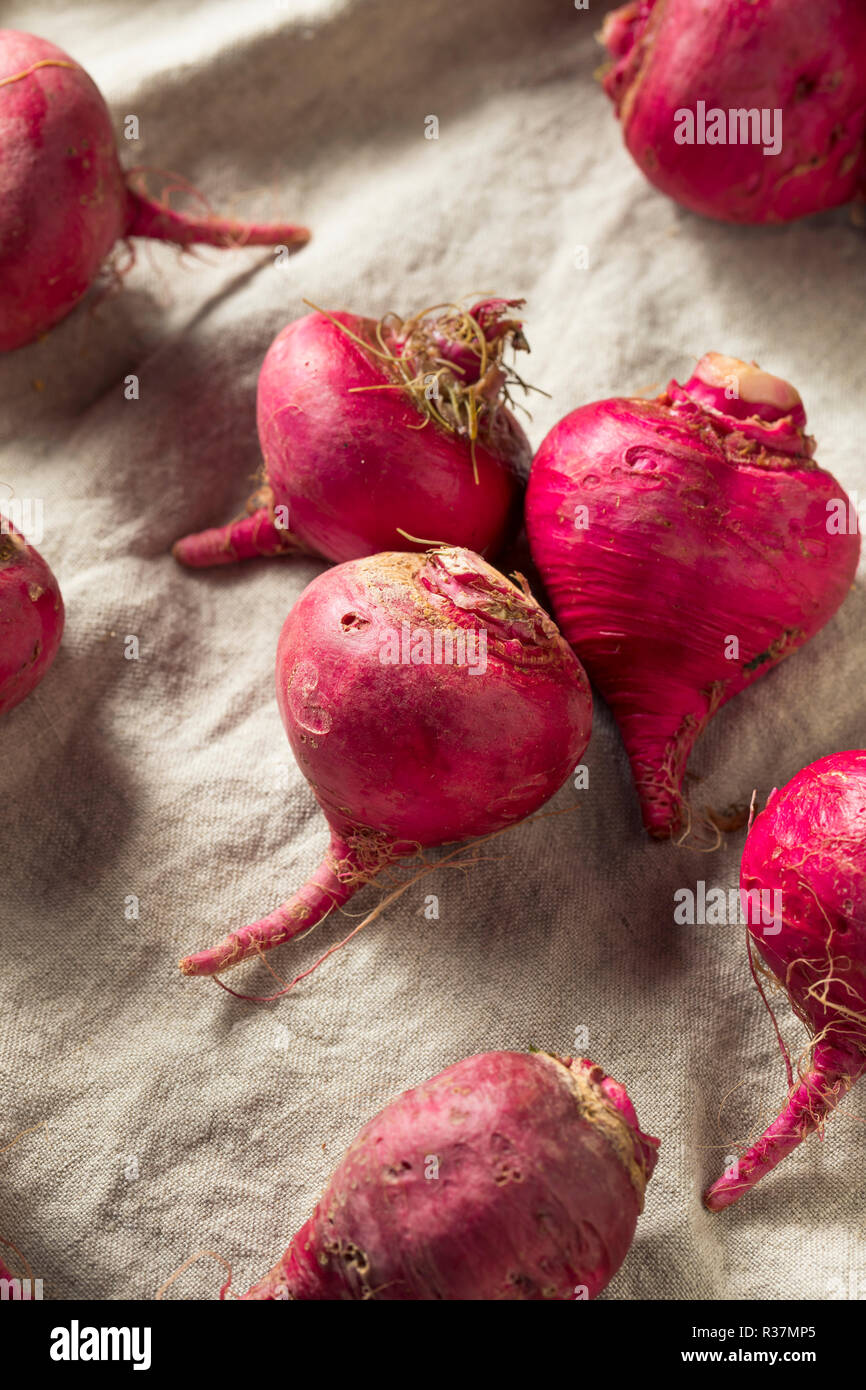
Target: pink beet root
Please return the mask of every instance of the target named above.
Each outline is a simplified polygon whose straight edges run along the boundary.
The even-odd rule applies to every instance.
[[[659,189],[693,211],[737,223],[781,223],[850,201],[866,186],[866,7],[861,0],[824,0],[818,5],[792,0],[632,0],[607,16],[601,34],[612,59],[602,82],[621,122],[626,145],[644,174]],[[768,127],[759,130],[762,111]],[[690,133],[688,112],[696,122]],[[703,126],[706,142],[697,142]]]
[[[64,624],[64,606],[56,579],[43,559],[6,518],[0,518],[0,715],[16,706],[38,685],[53,661],[60,643]]]
[[[255,556],[309,550],[330,560],[344,561],[393,549],[424,550],[431,544],[453,544],[492,555],[519,526],[522,498],[531,455],[530,444],[506,405],[511,376],[502,363],[506,346],[526,347],[519,320],[511,314],[523,301],[496,300],[480,302],[468,311],[453,305],[437,306],[405,321],[391,314],[379,323],[346,312],[331,315],[318,311],[288,325],[271,344],[259,377],[257,412],[263,463],[262,485],[247,504],[247,515],[225,526],[187,536],[174,546],[175,558],[191,567],[224,565]]]
[[[740,887],[751,939],[790,998],[793,1008],[812,1034],[811,1063],[804,1075],[797,1078],[781,1114],[725,1175],[709,1188],[703,1200],[712,1212],[736,1202],[813,1132],[820,1131],[835,1106],[866,1070],[866,750],[833,753],[802,770],[780,791],[774,790],[747,837],[741,865]]]
[[[273,1269],[244,1296],[249,1300],[564,1300],[596,1297],[617,1271],[630,1247],[660,1142],[643,1134],[625,1089],[587,1059],[564,1059],[543,1053],[491,1052],[467,1058],[395,1100],[361,1130],[330,1180],[314,1212]]]
[[[151,237],[185,246],[195,243],[224,247],[243,245],[285,245],[294,250],[310,239],[306,229],[285,224],[257,225],[210,217],[196,218],[185,216],[132,190],[118,160],[110,113],[95,84],[75,61],[53,44],[31,34],[6,29],[0,30],[0,352],[27,344],[68,314],[91,286],[114,243],[125,237]]]
[[[323,573],[308,586],[288,616],[279,639],[276,669],[277,700],[292,750],[330,824],[330,846],[319,869],[293,897],[261,921],[231,933],[215,947],[183,959],[180,970],[189,975],[212,975],[304,932],[397,859],[423,848],[492,833],[524,819],[551,797],[574,768],[589,741],[592,701],[584,671],[537,602],[470,551],[448,548],[427,555],[388,553],[346,563]]]
[[[547,586],[559,626],[611,708],[624,739],[648,832],[659,838],[676,834],[684,824],[683,776],[696,739],[718,708],[811,638],[837,611],[854,579],[861,542],[844,493],[834,479],[815,464],[801,399],[789,384],[739,360],[709,353],[683,388],[674,381],[657,400],[611,399],[579,408],[555,425],[538,450],[528,488],[526,518],[533,556]]]

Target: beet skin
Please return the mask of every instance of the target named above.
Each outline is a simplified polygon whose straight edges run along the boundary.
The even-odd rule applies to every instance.
[[[251,1300],[568,1300],[594,1298],[617,1272],[631,1244],[659,1141],[642,1134],[626,1090],[586,1059],[563,1059],[543,1053],[491,1052],[467,1058],[395,1100],[361,1130],[330,1180],[314,1212],[274,1268],[244,1296]]]
[[[404,321],[391,314],[379,322],[346,312],[309,314],[285,327],[270,346],[260,373],[257,398],[258,429],[263,461],[260,486],[247,502],[247,512],[228,524],[186,536],[172,550],[180,563],[194,568],[233,564],[248,558],[306,551],[340,562],[384,551],[424,550],[437,543],[463,547],[491,558],[518,529],[531,456],[529,442],[507,405],[512,380],[502,361],[506,346],[526,348],[520,320],[513,315],[523,301],[495,299],[472,306],[440,305]]]
[[[293,251],[310,239],[306,229],[284,224],[269,226],[181,214],[133,189],[119,163],[111,115],[94,82],[70,56],[50,42],[24,32],[0,28],[0,351],[12,350],[32,341],[69,313],[96,278],[114,243],[125,237],[150,237],[186,246],[195,243],[224,247],[255,244],[282,245]]]
[[[677,834],[689,819],[681,788],[689,755],[704,726],[722,705],[808,641],[833,616],[853,583],[861,545],[856,517],[840,484],[816,464],[801,397],[788,383],[742,361],[712,353],[703,357],[685,387],[673,382],[657,400],[611,399],[580,407],[555,425],[540,446],[532,467],[525,514],[533,558],[544,578],[558,623],[618,722],[629,757],[646,828],[656,838]]]
[[[61,640],[64,623],[64,607],[59,587],[53,574],[43,559],[6,518],[0,518],[0,715],[16,706],[39,684],[53,661]]]
[[[181,961],[184,974],[213,974],[307,930],[390,864],[421,849],[493,833],[532,815],[558,790],[580,759],[590,737],[592,704],[582,666],[538,602],[470,551],[446,547],[428,554],[390,553],[347,562],[324,572],[307,587],[286,619],[277,648],[276,689],[281,716],[296,758],[326,816],[331,832],[330,845],[320,868],[292,898],[259,922],[230,933],[220,944]]]
[[[614,103],[628,149],[648,180],[682,205],[706,216],[738,223],[782,223],[850,201],[866,189],[866,4],[859,0],[632,0],[606,16],[601,37],[613,60],[604,74],[604,88]]]
[[[791,1080],[788,1102],[778,1117],[705,1195],[705,1205],[715,1212],[736,1202],[814,1131],[821,1131],[832,1110],[866,1070],[866,749],[832,754],[803,769],[780,791],[775,789],[749,832],[741,863],[740,887],[751,940],[790,998],[791,1004],[811,1035],[810,1061],[801,1074]]]

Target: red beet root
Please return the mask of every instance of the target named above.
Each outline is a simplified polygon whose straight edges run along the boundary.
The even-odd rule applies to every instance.
[[[331,845],[318,871],[288,902],[256,924],[231,933],[217,946],[180,962],[185,975],[214,974],[307,930],[395,859],[426,847],[488,834],[525,819],[553,795],[576,765],[589,740],[592,702],[583,669],[539,604],[471,552],[447,548],[426,556],[395,552],[346,563],[323,573],[307,587],[287,618],[278,643],[276,677],[278,706],[296,759],[314,791],[331,829]]]
[[[792,1088],[786,1108],[727,1173],[710,1187],[703,1200],[713,1212],[735,1203],[815,1130],[820,1130],[839,1100],[866,1071],[866,750],[857,750],[830,755],[803,769],[780,791],[774,790],[748,835],[742,858],[740,884],[751,939],[789,996],[794,1010],[812,1032],[811,1066]]]
[[[596,1297],[619,1268],[631,1244],[657,1156],[658,1140],[642,1134],[626,1090],[586,1059],[563,1059],[542,1053],[493,1052],[467,1058],[395,1100],[361,1130],[332,1177],[310,1220],[301,1228],[276,1266],[244,1296],[250,1300],[566,1300]]]
[[[191,567],[226,565],[246,558],[306,550],[339,562],[393,549],[423,550],[433,543],[454,544],[491,556],[516,529],[532,450],[506,404],[511,377],[502,362],[506,346],[526,347],[519,320],[510,315],[523,301],[489,300],[466,311],[457,306],[438,306],[404,322],[392,314],[379,323],[347,313],[312,313],[288,325],[270,346],[259,377],[257,415],[263,463],[262,485],[247,504],[248,515],[225,526],[184,537],[174,547],[175,558]]]
[[[813,460],[814,441],[805,434],[805,413],[797,392],[787,383],[735,359],[708,354],[683,388],[674,381],[657,400],[613,399],[578,408],[550,430],[534,461],[527,498],[527,529],[535,562],[544,578],[559,625],[614,713],[629,756],[646,827],[656,837],[678,833],[684,821],[683,777],[694,742],[718,708],[813,636],[832,617],[853,582],[861,543],[845,493]]]
[[[866,8],[861,0],[824,0],[818,5],[789,0],[634,0],[607,15],[601,36],[613,59],[604,77],[604,88],[615,104],[627,147],[648,180],[689,209],[711,217],[741,223],[784,222],[847,202],[866,189]]]
[[[15,707],[37,686],[53,661],[60,643],[64,624],[64,606],[56,579],[42,558],[6,518],[0,518],[0,715]]]
[[[285,224],[263,225],[182,215],[132,190],[118,160],[110,113],[95,84],[75,61],[53,44],[30,34],[0,29],[0,352],[27,344],[68,314],[91,286],[114,243],[129,236],[157,238],[185,246],[195,243],[224,247],[261,244],[298,248],[310,238],[306,229]]]

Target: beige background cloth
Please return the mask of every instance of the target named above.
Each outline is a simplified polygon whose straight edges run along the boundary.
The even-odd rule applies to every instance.
[[[813,1139],[735,1210],[711,1217],[700,1206],[701,1187],[784,1100],[786,1078],[770,1023],[749,976],[741,928],[673,925],[676,888],[735,885],[744,831],[705,856],[645,839],[622,745],[604,704],[597,702],[586,793],[566,785],[550,806],[576,812],[515,830],[497,843],[498,861],[428,877],[278,1006],[256,1007],[177,973],[176,958],[273,908],[314,868],[327,842],[323,819],[287,748],[273,693],[274,645],[290,605],[324,565],[307,558],[194,574],[178,569],[168,549],[181,534],[231,517],[260,461],[253,420],[257,371],[272,336],[310,300],[380,316],[480,289],[527,297],[528,378],[552,394],[531,399],[533,445],[563,413],[592,398],[660,389],[709,349],[755,359],[801,389],[822,465],[866,497],[863,443],[863,300],[866,246],[847,209],[773,231],[719,226],[685,213],[648,186],[624,150],[608,103],[594,79],[603,6],[580,12],[564,0],[335,0],[128,4],[11,2],[3,22],[52,38],[87,67],[109,101],[119,135],[127,113],[140,117],[141,142],[122,150],[123,162],[184,172],[221,210],[307,222],[316,239],[282,270],[267,250],[179,252],[140,241],[120,294],[84,305],[42,341],[0,362],[0,481],[44,502],[42,552],[60,580],[68,609],[64,646],[43,686],[1,724],[0,1151],[29,1126],[40,1126],[0,1154],[0,1233],[24,1250],[48,1297],[146,1298],[189,1253],[208,1247],[232,1260],[239,1292],[276,1260],[358,1127],[398,1092],[474,1051],[535,1045],[568,1053],[584,1027],[588,1053],[628,1086],[644,1128],[663,1140],[633,1249],[605,1298],[866,1297],[866,1088],[853,1092],[822,1143]],[[863,581],[818,639],[720,713],[692,757],[694,802],[719,806],[766,795],[819,755],[866,743]],[[287,977],[344,934],[351,919],[335,919],[270,958]],[[169,1297],[215,1297],[223,1273],[208,1260],[185,1273]],[[270,992],[272,978],[256,963],[230,979],[250,993]],[[794,1053],[804,1037],[777,995]],[[126,374],[140,376],[140,400],[123,399]],[[424,918],[426,894],[439,895],[439,921]],[[126,636],[139,638],[140,660],[124,659]],[[423,138],[429,114],[440,120],[438,141]],[[124,916],[131,894],[140,901],[139,921]],[[378,901],[370,888],[350,912]]]

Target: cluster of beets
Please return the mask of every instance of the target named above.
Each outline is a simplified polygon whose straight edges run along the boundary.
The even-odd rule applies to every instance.
[[[509,355],[526,347],[518,299],[432,306],[406,319],[316,311],[284,328],[268,350],[257,387],[262,477],[240,518],[178,540],[175,558],[194,568],[302,552],[336,562],[307,587],[286,619],[277,650],[276,695],[289,742],[330,826],[329,848],[312,878],[271,914],[180,962],[185,975],[214,976],[309,929],[395,861],[445,843],[496,834],[538,810],[574,771],[590,739],[593,682],[621,730],[647,831],[658,839],[687,834],[692,818],[682,787],[691,748],[718,708],[808,641],[835,613],[853,582],[861,545],[850,499],[817,463],[798,391],[752,364],[711,352],[656,399],[617,397],[577,408],[551,429],[535,455],[509,407],[518,379]],[[643,1135],[624,1089],[585,1059],[492,1052],[465,1060],[393,1103],[360,1132],[310,1219],[250,1298],[592,1298],[618,1269],[632,1238],[659,1142]],[[792,5],[639,0],[608,17],[604,37],[615,59],[605,78],[635,156],[660,186],[696,210],[743,221],[781,220],[852,198],[863,183],[863,84],[848,37],[866,54],[863,7],[834,0],[837,26],[791,92],[762,54]],[[742,858],[741,887],[746,896],[783,892],[783,929],[765,936],[759,913],[749,917],[750,937],[813,1033],[810,1068],[791,1083],[783,1113],[704,1196],[712,1211],[733,1203],[816,1128],[866,1068],[866,750],[834,753],[800,772],[753,821]],[[0,350],[18,347],[71,311],[117,239],[148,234],[179,242],[304,244],[305,230],[188,219],[132,190],[118,164],[108,111],[89,77],[59,49],[31,36],[0,30],[0,272]],[[755,173],[726,146],[710,186],[705,162],[670,147],[671,109],[690,99],[671,90],[669,71],[688,72],[719,108],[742,65],[762,74],[761,103],[783,104],[801,174]],[[51,569],[9,522],[0,533],[0,715],[20,703],[44,676],[60,644],[65,610]],[[523,523],[556,624],[519,574],[509,580],[483,557],[500,555]],[[81,243],[57,277],[45,277],[63,234]],[[483,672],[429,653],[484,648]],[[798,44],[813,40],[817,11],[796,6]],[[405,631],[412,639],[403,660],[383,661],[383,643]],[[45,204],[25,195],[39,172],[51,185]],[[737,60],[724,48],[732,11],[739,25]],[[426,1154],[435,1154],[449,1181],[427,1181]],[[704,68],[682,59],[699,49]],[[60,215],[74,193],[75,218]]]

